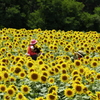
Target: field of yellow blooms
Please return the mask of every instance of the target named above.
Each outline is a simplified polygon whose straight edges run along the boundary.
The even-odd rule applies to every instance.
[[[39,29],[29,30],[23,29],[3,28],[0,32],[0,100],[100,100],[100,35],[98,32],[94,31],[84,32],[78,31],[74,31],[72,30],[67,32],[59,30],[57,31],[53,29],[54,30],[43,30]],[[46,54],[44,55],[40,55],[36,61],[31,58],[32,57],[26,56],[27,50],[29,44],[31,39],[35,39],[38,41],[37,45],[42,48],[42,52]],[[84,51],[85,55],[84,57],[79,60],[72,61],[70,57],[73,57],[75,51],[77,51],[80,50]]]

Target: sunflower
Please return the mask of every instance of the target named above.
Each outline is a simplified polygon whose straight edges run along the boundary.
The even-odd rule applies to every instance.
[[[47,78],[49,75],[48,71],[42,71],[42,75],[46,76]]]
[[[4,80],[4,78],[2,74],[0,74],[0,82]]]
[[[15,67],[14,66],[10,67],[9,72],[9,73],[13,73],[15,71]]]
[[[4,47],[0,49],[1,53],[4,53],[6,50],[6,48]]]
[[[34,66],[34,61],[28,61],[26,64],[27,67],[30,68]]]
[[[64,61],[61,65],[61,67],[66,69],[67,67],[67,63],[65,62]]]
[[[13,97],[15,94],[15,90],[12,88],[8,87],[6,90],[7,94],[11,97]]]
[[[53,47],[54,50],[57,50],[58,48],[57,44],[56,46],[55,44]]]
[[[16,93],[18,90],[18,88],[14,85],[9,85],[9,88],[13,88]]]
[[[11,97],[7,94],[6,93],[3,97],[3,100],[11,100]]]
[[[82,94],[83,92],[83,85],[79,84],[75,84],[73,88],[74,88],[75,92],[78,94]]]
[[[41,83],[46,83],[47,81],[47,77],[44,75],[40,75],[40,79],[39,79]]]
[[[83,93],[86,93],[88,90],[89,89],[85,86],[83,86]]]
[[[15,75],[17,75],[22,71],[22,67],[16,66],[14,72]]]
[[[100,44],[97,44],[96,47],[96,49],[99,53],[100,51]]]
[[[48,81],[49,84],[53,84],[55,80],[54,78],[49,78]]]
[[[82,65],[80,68],[79,66],[78,72],[79,70],[79,74],[84,75],[85,71],[84,67]]]
[[[1,92],[5,92],[7,88],[6,85],[2,84],[0,84],[0,90]]]
[[[10,82],[15,82],[16,80],[17,79],[13,76],[10,76],[9,79]]]
[[[64,95],[69,98],[74,96],[75,94],[74,90],[70,88],[68,88],[64,90]]]
[[[93,60],[94,61],[91,61],[90,65],[91,63],[91,67],[93,67],[93,68],[98,66],[98,62]]]
[[[100,80],[100,73],[97,73],[96,75],[96,79]]]
[[[15,65],[21,67],[22,67],[22,63],[18,61]]]
[[[57,67],[60,71],[61,67],[61,64],[56,64],[55,67]]]
[[[30,91],[30,87],[27,85],[22,85],[21,88],[21,92],[24,94],[28,94]]]
[[[52,94],[52,93],[48,94],[47,93],[46,99],[49,100],[57,100],[57,96]]]
[[[97,100],[100,100],[100,91],[96,91]]]
[[[61,82],[67,82],[69,79],[69,75],[65,74],[61,74],[60,78]]]
[[[21,71],[20,73],[19,71],[19,75],[20,79],[23,79],[27,76],[26,75],[25,71]]]
[[[35,98],[35,100],[45,100],[44,97],[37,97],[39,98]]]
[[[80,76],[77,74],[73,76],[72,79],[73,81],[76,80],[77,76],[78,77]]]
[[[83,64],[88,65],[89,64],[89,60],[91,59],[85,59],[84,57]]]
[[[54,68],[54,72],[55,74],[59,74],[60,71],[58,67],[57,69],[56,65]]]
[[[17,62],[21,59],[21,56],[17,56],[13,59]]]
[[[55,91],[57,92],[58,90],[58,86],[54,85],[52,87],[51,85],[48,89],[48,93],[53,93],[51,92]]]
[[[77,75],[79,75],[79,70],[75,70],[77,69],[73,70],[71,74],[72,76]]]
[[[70,49],[67,47],[66,48],[65,46],[64,51],[69,52]]]
[[[20,92],[16,94],[16,100],[24,100],[24,94],[21,92]]]
[[[32,72],[29,74],[29,78],[30,80],[35,82],[39,80],[39,73],[35,71],[33,72]]]
[[[61,71],[62,74],[66,74],[67,72],[65,68],[62,68]]]
[[[38,60],[38,64],[41,65],[43,65],[44,64],[43,60]]]
[[[83,63],[79,60],[75,60],[74,63],[76,67],[80,67],[82,64]]]
[[[28,68],[28,73],[30,73],[35,71],[37,70],[33,67],[29,69]]]
[[[5,54],[8,56],[6,57],[10,57],[9,58],[13,55],[10,53]]]
[[[48,71],[49,75],[51,76],[55,74],[54,72],[55,71],[50,68]]]
[[[2,73],[5,81],[6,80],[9,78],[9,73],[7,71],[3,71],[3,73]]]
[[[23,66],[25,62],[25,59],[20,59],[18,62],[22,64]]]
[[[49,45],[49,49],[53,50],[54,46],[55,45],[51,44]]]
[[[91,76],[89,81],[91,82],[89,83],[94,83],[95,79],[95,77],[93,76]]]

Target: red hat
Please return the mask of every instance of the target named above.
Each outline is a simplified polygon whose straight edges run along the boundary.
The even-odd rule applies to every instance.
[[[37,42],[38,41],[34,39],[32,40],[31,40],[30,44],[36,44]]]

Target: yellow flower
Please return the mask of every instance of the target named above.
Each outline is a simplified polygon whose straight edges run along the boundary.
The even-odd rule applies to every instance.
[[[23,70],[22,67],[16,66],[15,67],[14,74],[17,75]]]
[[[13,97],[15,94],[15,90],[13,88],[9,87],[8,87],[6,91],[9,96]]]
[[[79,60],[75,60],[74,63],[76,67],[80,67],[82,64],[83,63]]]
[[[21,92],[24,94],[28,94],[30,91],[30,87],[27,85],[22,85],[21,88]]]
[[[45,100],[44,97],[37,97],[39,98],[35,98],[35,100]]]
[[[55,91],[57,92],[58,90],[58,86],[54,85],[52,87],[51,85],[48,89],[48,93],[53,93],[51,92]]]
[[[7,94],[6,93],[3,97],[3,100],[11,100],[11,97]]]
[[[20,92],[16,94],[16,100],[24,100],[24,94],[21,92]]]
[[[75,94],[74,90],[70,88],[68,88],[64,90],[64,95],[69,98],[74,96]]]
[[[2,84],[0,84],[0,90],[1,92],[5,92],[6,90],[6,85]]]
[[[98,91],[96,91],[97,100],[100,100],[100,92]]]
[[[15,82],[16,80],[17,79],[13,76],[10,76],[9,79],[10,82]]]
[[[57,100],[57,96],[50,93],[51,94],[47,94],[46,99],[49,100]]]
[[[85,71],[84,67],[82,65],[80,68],[79,66],[78,72],[79,70],[79,74],[84,75]]]
[[[39,73],[34,71],[35,72],[31,72],[29,75],[29,78],[30,80],[35,82],[39,80]]]
[[[96,79],[100,80],[100,73],[97,73],[96,75]]]
[[[2,74],[0,72],[0,81],[3,81],[4,78]]]
[[[34,66],[34,62],[32,61],[28,61],[26,64],[27,67],[30,68]]]
[[[55,80],[54,78],[49,78],[48,81],[49,84],[53,84]]]
[[[67,82],[69,79],[69,75],[65,74],[61,74],[60,78],[61,82]]]
[[[91,61],[91,67],[97,67],[98,66],[98,62],[96,61]]]
[[[9,73],[7,71],[3,71],[3,73],[2,73],[5,81],[6,80],[9,78]]]
[[[47,77],[44,75],[40,75],[40,79],[39,79],[41,83],[46,83],[47,81]]]
[[[75,92],[79,94],[82,94],[83,92],[83,86],[80,84],[75,84],[74,87]]]
[[[9,88],[13,88],[16,93],[18,90],[17,86],[13,85],[10,85]]]
[[[25,71],[21,71],[20,73],[19,71],[19,75],[20,79],[22,79],[26,77],[26,75]]]
[[[49,77],[49,75],[48,71],[42,71],[42,75],[47,76],[45,77]]]
[[[44,64],[43,60],[38,60],[38,64],[41,65],[43,65]]]
[[[73,70],[71,74],[72,76],[77,75],[79,75],[79,70],[75,70],[77,69]]]
[[[96,49],[99,53],[100,51],[100,44],[97,44],[96,47]]]

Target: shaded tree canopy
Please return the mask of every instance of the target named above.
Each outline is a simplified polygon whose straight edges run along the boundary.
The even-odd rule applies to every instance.
[[[88,30],[95,31],[100,31],[100,1],[98,0],[0,0],[0,28],[5,28],[3,27],[10,28],[18,28],[16,29],[24,28],[29,29],[40,28],[44,30],[46,29],[51,30],[51,29],[62,30],[68,31],[69,30],[90,31]]]

